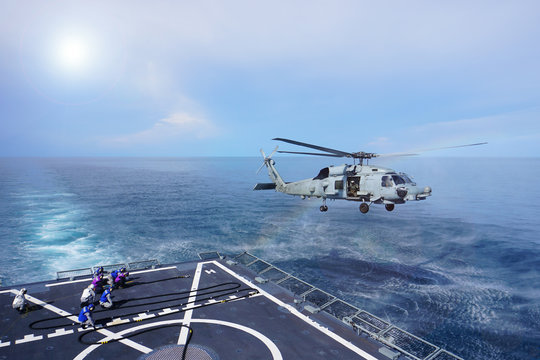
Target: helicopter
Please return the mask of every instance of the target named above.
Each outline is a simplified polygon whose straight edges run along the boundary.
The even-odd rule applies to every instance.
[[[257,183],[253,190],[273,190],[295,196],[299,196],[303,199],[308,198],[322,198],[321,212],[328,212],[327,199],[353,201],[360,202],[359,211],[364,214],[368,212],[372,204],[384,204],[386,211],[393,211],[396,204],[403,204],[409,201],[421,201],[432,195],[432,190],[430,186],[420,187],[405,173],[396,171],[392,169],[366,164],[371,159],[377,157],[404,156],[419,155],[415,153],[402,153],[380,154],[364,152],[348,152],[297,141],[283,138],[273,138],[276,140],[321,151],[320,153],[287,151],[278,151],[279,145],[268,156],[260,149],[264,161],[257,173],[266,165],[272,183]],[[324,168],[313,178],[292,182],[285,182],[275,168],[275,161],[271,158],[276,152],[281,153],[334,157],[345,157],[353,159],[353,165],[344,164],[336,166],[332,165]],[[421,152],[443,149],[483,145],[487,142],[428,149],[422,150]]]

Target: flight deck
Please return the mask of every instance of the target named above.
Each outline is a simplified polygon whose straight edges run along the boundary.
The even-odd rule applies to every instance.
[[[77,319],[80,309],[80,295],[92,280],[93,268],[59,272],[57,280],[0,288],[0,308],[2,319],[0,334],[0,359],[105,359],[188,359],[213,360],[238,359],[385,359],[460,360],[457,356],[402,330],[375,316],[338,299],[248,253],[226,258],[216,252],[199,254],[201,260],[163,265],[154,260],[104,266],[109,271],[120,266],[127,266],[130,272],[129,279],[123,288],[113,290],[114,308],[104,309],[98,303],[93,313],[96,327],[83,329]],[[27,289],[28,308],[23,314],[11,308],[12,300],[22,286]]]

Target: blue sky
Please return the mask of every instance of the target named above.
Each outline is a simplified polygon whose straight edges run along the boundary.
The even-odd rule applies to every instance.
[[[276,144],[270,139],[281,136],[347,151],[395,152],[484,141],[490,144],[480,147],[432,152],[437,156],[540,156],[540,3],[536,1],[495,2],[491,1],[274,1],[152,1],[1,1],[0,6],[0,156],[257,156],[261,146],[269,153]],[[283,143],[281,149],[301,150]]]

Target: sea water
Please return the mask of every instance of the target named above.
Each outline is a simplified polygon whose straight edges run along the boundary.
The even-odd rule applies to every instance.
[[[264,170],[255,174],[263,159],[252,158],[1,158],[0,163],[0,277],[3,286],[54,278],[56,271],[81,268],[99,264],[154,259],[164,263],[196,259],[198,252],[213,251],[234,255],[246,250],[314,285],[458,355],[468,359],[540,359],[540,184],[540,158],[399,158],[376,163],[408,173],[420,186],[432,186],[433,196],[424,201],[398,205],[393,212],[387,212],[383,206],[372,205],[368,214],[360,214],[357,202],[329,201],[327,213],[319,212],[320,200],[304,200],[271,191],[251,191],[256,182],[270,182]],[[331,164],[327,158],[276,157],[276,166],[286,181],[314,177],[321,168]]]

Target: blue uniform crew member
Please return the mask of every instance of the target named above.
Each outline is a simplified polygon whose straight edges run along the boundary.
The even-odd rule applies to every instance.
[[[13,309],[17,309],[19,312],[23,312],[25,310],[27,305],[27,301],[25,295],[27,291],[24,287],[19,292],[15,297],[12,304]]]
[[[100,298],[100,305],[104,308],[110,308],[113,306],[112,295],[111,296],[112,287],[109,287],[103,292]]]
[[[93,321],[92,311],[94,310],[94,306],[95,305],[91,304],[90,305],[83,307],[79,315],[78,320],[81,324],[83,329],[84,329],[89,326],[91,326],[95,328],[94,319]]]
[[[108,282],[110,286],[114,286],[115,284],[115,280],[120,272],[120,270],[115,270],[113,271],[107,275]]]

